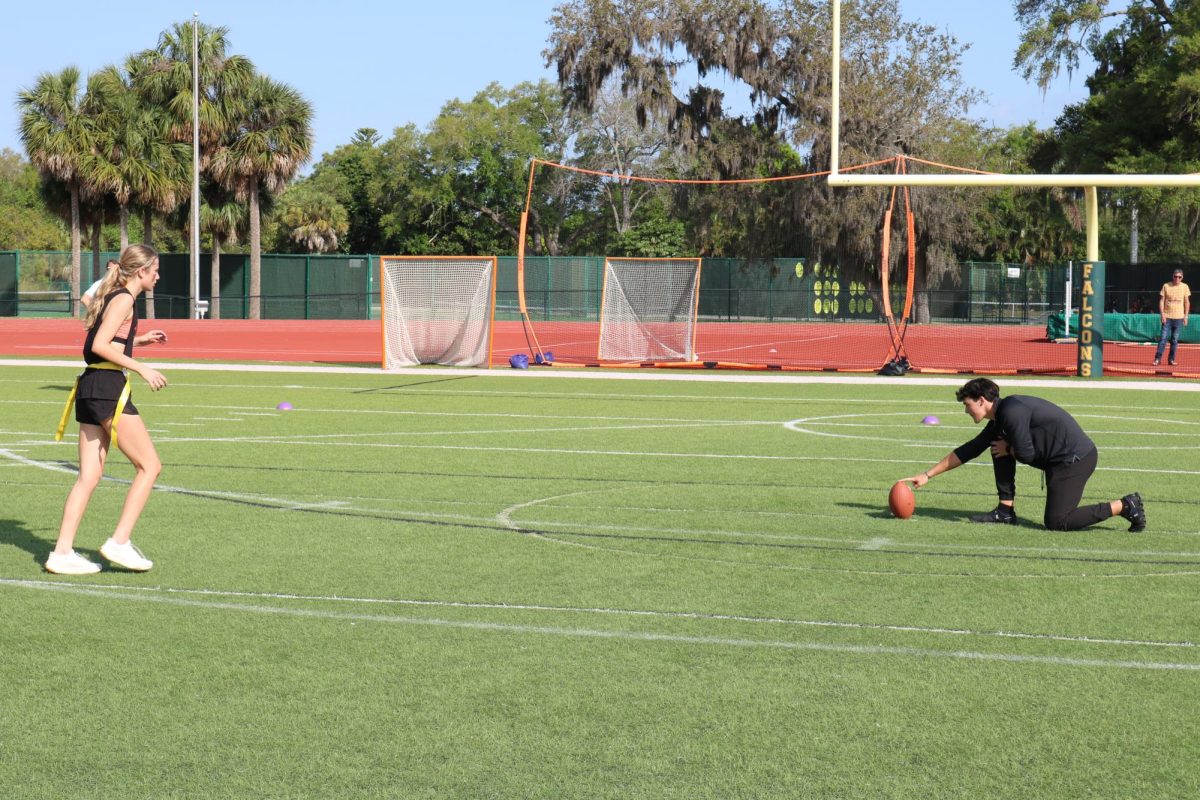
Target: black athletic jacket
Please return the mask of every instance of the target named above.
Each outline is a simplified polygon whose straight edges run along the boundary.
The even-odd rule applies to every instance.
[[[1006,441],[1017,461],[1041,469],[1071,463],[1091,453],[1096,445],[1083,431],[1074,418],[1059,406],[1040,398],[1029,396],[1014,395],[1000,398],[996,401],[995,419],[990,421],[977,436],[954,450],[955,455],[965,464],[990,448],[992,440],[1001,439]]]

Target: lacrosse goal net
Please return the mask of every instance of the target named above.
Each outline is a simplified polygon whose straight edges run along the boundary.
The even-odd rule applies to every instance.
[[[387,369],[424,364],[490,367],[495,301],[496,257],[386,256],[380,258],[381,314],[383,343],[382,367]]]

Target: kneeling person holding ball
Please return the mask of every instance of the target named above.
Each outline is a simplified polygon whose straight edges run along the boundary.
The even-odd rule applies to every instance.
[[[1096,446],[1070,414],[1055,404],[1037,397],[1018,395],[1001,398],[998,385],[987,378],[974,378],[956,391],[956,397],[976,424],[987,418],[988,423],[977,436],[952,451],[927,471],[904,479],[916,488],[924,486],[932,477],[956,468],[990,448],[999,502],[993,511],[970,517],[972,522],[983,523],[1017,524],[1014,506],[1017,461],[1045,472],[1046,498],[1044,524],[1047,529],[1064,531],[1081,530],[1119,514],[1130,522],[1129,532],[1140,532],[1146,528],[1146,515],[1140,495],[1136,492],[1114,501],[1080,506],[1086,483],[1096,469],[1098,458]]]

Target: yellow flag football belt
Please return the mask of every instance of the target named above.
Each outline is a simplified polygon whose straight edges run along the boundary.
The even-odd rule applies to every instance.
[[[125,383],[117,402],[110,429],[111,446],[116,447],[118,438],[118,423],[123,410],[131,394],[131,384],[126,373],[125,375]],[[76,398],[80,380],[84,373],[79,373],[70,392],[55,435],[55,441],[61,441],[65,431],[70,413]],[[100,362],[95,364],[88,365],[87,369],[100,369],[126,372],[123,368],[110,362]]]

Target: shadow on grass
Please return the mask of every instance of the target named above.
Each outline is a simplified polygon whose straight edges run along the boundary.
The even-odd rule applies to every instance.
[[[314,365],[320,367],[343,367],[365,369],[374,369],[378,370],[380,367],[380,359],[376,359],[369,361],[336,361],[291,362],[300,365]]]
[[[418,386],[440,383],[473,379],[478,376],[472,375],[466,376],[456,376],[436,378],[428,380],[422,380],[390,386],[359,390],[352,392],[355,394],[365,394],[389,391],[397,391]]]
[[[40,568],[54,545],[52,541],[48,541],[36,536],[21,522],[11,519],[0,518],[0,545],[9,545],[25,551],[30,554],[31,560]]]
[[[980,512],[965,512],[948,509],[930,508],[918,505],[911,520],[932,519],[947,521],[968,523],[971,513],[982,513]],[[862,511],[870,518],[889,520],[895,519],[888,508],[861,503],[839,502],[838,507]],[[1041,525],[1018,516],[1018,522],[1015,526],[996,524],[973,524],[973,527],[978,529],[980,533],[1008,531],[1014,529],[1028,529],[1043,530]]]

